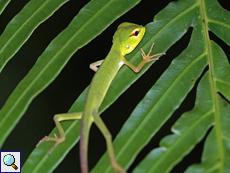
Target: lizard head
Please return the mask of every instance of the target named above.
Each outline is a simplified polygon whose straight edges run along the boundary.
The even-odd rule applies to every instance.
[[[113,43],[117,42],[117,44],[118,46],[119,44],[122,55],[125,55],[131,53],[139,43],[142,39],[145,33],[145,27],[136,24],[125,22],[118,26],[118,28],[113,37]]]

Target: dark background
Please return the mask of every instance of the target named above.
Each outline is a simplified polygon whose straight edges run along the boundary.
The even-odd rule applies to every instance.
[[[2,149],[4,151],[21,151],[22,165],[32,151],[39,140],[46,135],[48,135],[55,126],[53,120],[53,116],[58,113],[65,113],[84,89],[90,82],[94,74],[89,68],[89,64],[105,58],[112,44],[112,37],[116,29],[119,24],[126,21],[144,25],[152,21],[154,16],[168,4],[171,0],[157,1],[144,0],[127,13],[118,19],[100,35],[84,47],[80,49],[75,53],[61,73],[50,86],[43,91],[39,96],[35,98],[26,113],[6,141]],[[18,52],[9,62],[0,75],[0,108],[1,108],[16,86],[30,70],[38,58],[49,44],[60,32],[64,30],[79,11],[87,2],[82,1],[71,0],[65,4],[47,20],[38,27],[29,39]],[[167,51],[167,55],[162,57],[134,84],[108,109],[102,115],[102,117],[114,138],[132,111],[145,94],[161,75],[175,57],[179,55],[187,46],[193,29],[189,29],[186,35],[181,39]],[[162,137],[171,133],[170,128],[183,112],[193,109],[195,99],[196,85],[179,108],[172,117],[149,143],[139,154],[134,163],[129,170],[130,173],[135,165],[140,162],[152,148],[157,147]],[[97,161],[106,150],[105,142],[103,137],[97,128],[93,126],[90,133],[89,156],[89,163],[90,169],[95,165]],[[80,172],[79,161],[79,147],[78,143],[69,153],[63,161],[54,172]],[[22,9],[29,0],[12,0],[0,17],[0,34],[2,34],[9,21]],[[204,140],[194,148],[190,154],[183,159],[171,172],[183,172],[189,165],[200,162]],[[229,47],[223,42],[211,33],[210,38],[215,40],[224,50],[228,57],[230,57]],[[230,10],[227,0],[218,0],[224,8]],[[150,81],[148,75],[152,75]]]

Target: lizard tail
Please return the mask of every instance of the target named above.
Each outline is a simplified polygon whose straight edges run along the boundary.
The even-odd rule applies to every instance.
[[[88,145],[89,133],[90,127],[92,123],[86,122],[82,121],[81,129],[80,142],[80,156],[81,168],[81,172],[84,173],[88,173]]]

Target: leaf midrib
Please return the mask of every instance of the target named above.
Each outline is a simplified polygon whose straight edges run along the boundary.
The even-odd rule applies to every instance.
[[[207,25],[208,17],[207,17],[205,5],[203,0],[199,0],[201,15],[202,13],[202,18],[204,22],[202,22],[204,31],[204,38],[206,42],[207,48],[207,52],[209,68],[209,73],[211,80],[211,88],[212,96],[214,103],[214,105],[215,113],[214,113],[216,130],[217,135],[218,151],[220,159],[221,160],[223,160],[224,157],[223,144],[223,142],[221,138],[221,127],[219,111],[217,94],[216,93],[217,90],[215,85],[214,72],[212,61],[211,44],[211,42],[209,36],[209,30]],[[224,166],[224,162],[222,161],[220,164],[220,172],[223,172]]]

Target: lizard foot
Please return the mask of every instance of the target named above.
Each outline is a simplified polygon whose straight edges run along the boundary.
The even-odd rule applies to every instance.
[[[112,163],[111,164],[115,172],[117,172],[117,171],[121,173],[127,173],[116,161]]]
[[[153,47],[155,44],[155,42],[154,42],[151,47],[147,55],[145,53],[141,47],[142,55],[143,59],[147,61],[145,62],[149,62],[154,60],[158,60],[160,58],[152,58],[154,57],[162,55],[165,55],[167,53],[160,53],[150,56],[151,50],[152,52]]]
[[[46,141],[50,141],[57,142],[48,150],[47,154],[49,155],[52,150],[66,139],[64,138],[66,137],[58,138],[56,134],[54,134],[54,137],[45,136],[45,137],[40,140],[36,146],[37,147],[42,143]]]

